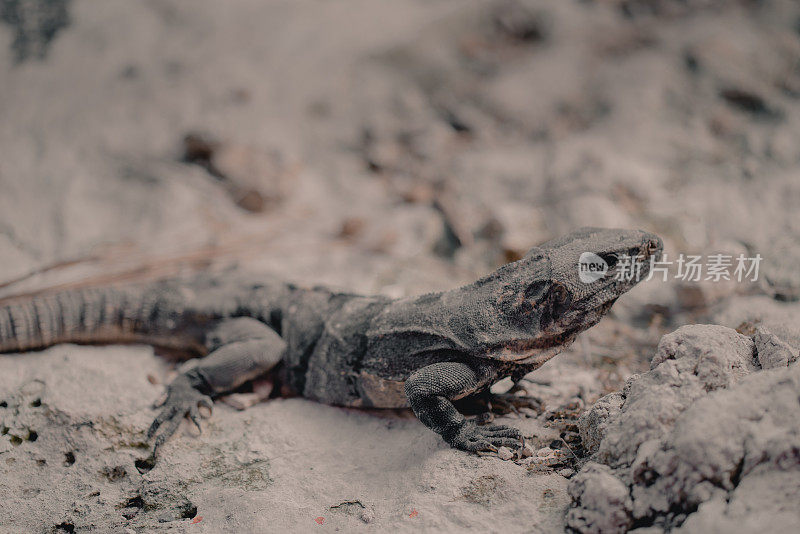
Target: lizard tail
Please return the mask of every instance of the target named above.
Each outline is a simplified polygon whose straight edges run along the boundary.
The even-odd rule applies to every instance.
[[[180,294],[151,287],[145,291],[122,288],[89,288],[70,290],[24,299],[11,299],[5,303],[0,302],[0,352],[17,352],[41,349],[60,343],[100,344],[105,343],[143,343],[192,350],[197,344],[196,336],[186,336],[181,324],[185,317]]]

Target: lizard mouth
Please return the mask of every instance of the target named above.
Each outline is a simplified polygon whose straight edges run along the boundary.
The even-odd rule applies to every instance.
[[[489,358],[504,361],[512,361],[523,365],[534,364],[541,365],[570,345],[579,334],[597,323],[615,302],[617,298],[613,298],[576,316],[565,318],[555,323],[547,330],[534,337],[530,338],[512,340],[489,348],[485,353]]]
[[[515,340],[489,348],[485,355],[491,359],[503,361],[511,361],[522,364],[538,363],[542,364],[570,345],[581,330],[573,329],[536,337],[537,338]]]

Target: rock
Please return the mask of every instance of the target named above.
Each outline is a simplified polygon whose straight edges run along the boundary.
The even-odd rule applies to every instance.
[[[750,296],[738,298],[720,307],[714,315],[714,320],[720,324],[735,328],[746,335],[753,335],[759,327],[764,328],[781,340],[787,343],[794,350],[800,349],[800,303],[777,301],[766,296]]]
[[[359,517],[365,523],[370,523],[375,519],[375,515],[373,510],[371,508],[363,510]]]
[[[572,479],[569,490],[574,502],[567,516],[568,525],[581,532],[623,531],[632,521],[666,529],[682,528],[694,533],[712,525],[729,525],[737,530],[757,530],[758,517],[772,525],[787,525],[800,520],[800,515],[793,503],[800,488],[800,439],[800,404],[796,401],[800,383],[800,366],[784,367],[792,348],[761,329],[754,336],[755,341],[726,327],[691,324],[663,337],[648,372],[629,378],[620,410],[605,417],[585,417],[586,435],[604,434],[594,458]],[[780,366],[761,372],[753,356],[760,345],[765,352],[765,361]],[[610,496],[622,493],[630,497],[630,502]],[[608,517],[621,518],[610,525],[601,522]],[[605,413],[605,397],[596,412]],[[593,423],[604,429],[591,429]]]
[[[748,377],[728,390],[721,390],[693,404],[660,441],[643,450],[632,466],[633,478],[634,517],[667,516],[672,510],[681,509],[690,519],[697,508],[704,512],[703,503],[721,501],[729,503],[713,512],[721,520],[731,516],[745,517],[756,501],[762,513],[769,510],[785,523],[789,517],[798,522],[800,516],[790,496],[800,490],[800,478],[796,475],[800,466],[800,405],[797,401],[797,392],[800,387],[800,369],[795,367],[787,371],[774,371],[758,373]],[[687,528],[695,521],[687,521]]]
[[[757,353],[757,357],[762,369],[768,369],[784,367],[798,360],[798,351],[764,327],[758,327],[753,337]]]
[[[574,502],[579,502],[581,507],[574,507],[567,512],[567,525],[578,532],[587,533],[624,533],[629,529],[633,522],[631,515],[632,501],[625,483],[614,475],[612,471],[608,466],[590,462],[584,466],[578,474],[571,480],[568,491]]]
[[[539,457],[537,456],[525,459],[524,463],[529,471],[541,471],[557,467],[563,464],[563,459],[558,455],[551,455],[544,457]]]
[[[527,458],[533,456],[535,452],[532,447],[529,443],[525,443],[523,447],[520,450],[520,457],[523,458]]]
[[[500,447],[497,452],[498,457],[503,460],[510,460],[514,457],[514,453],[510,448],[506,447]]]
[[[605,434],[606,425],[606,421],[618,414],[624,399],[621,393],[616,392],[605,396],[600,399],[586,411],[582,414],[578,420],[578,426],[582,442],[585,450],[590,454],[596,452]]]
[[[762,256],[760,276],[775,298],[786,301],[795,301],[800,300],[800,269],[795,268],[800,260],[800,237],[796,234],[797,230],[792,228],[784,228],[783,231],[777,231],[770,234],[768,239],[763,239],[759,244],[758,251]]]
[[[753,343],[746,337],[726,327],[715,325],[688,325],[662,337],[655,355],[651,361],[650,367],[653,371],[663,363],[670,365],[674,362],[678,372],[692,372],[707,390],[725,387],[745,375],[755,370],[753,358]],[[686,368],[684,364],[693,364],[691,369]]]
[[[756,369],[754,362],[754,345],[751,339],[729,328],[715,325],[689,325],[663,336],[651,364],[651,370],[629,380],[624,391],[625,400],[619,413],[605,422],[604,436],[596,452],[600,461],[614,465],[633,462],[640,444],[661,434],[674,423],[675,418],[696,399],[705,395],[712,390],[725,387]],[[584,430],[588,434],[598,431]]]

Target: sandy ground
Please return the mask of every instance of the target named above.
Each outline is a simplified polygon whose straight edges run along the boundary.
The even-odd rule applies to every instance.
[[[171,275],[194,270],[245,270],[395,296],[454,287],[515,258],[537,243],[583,225],[645,228],[664,237],[667,254],[762,254],[758,283],[648,281],[619,301],[608,318],[530,378],[546,410],[504,420],[522,428],[539,450],[572,428],[599,398],[626,384],[661,384],[666,359],[680,367],[710,353],[728,377],[735,343],[752,344],[751,378],[735,377],[679,406],[654,431],[638,409],[665,399],[644,395],[606,398],[604,416],[582,422],[581,458],[552,467],[454,452],[407,413],[365,413],[286,398],[240,412],[219,404],[205,434],[174,439],[153,468],[142,440],[170,366],[149,347],[55,347],[41,353],[0,357],[0,531],[242,532],[339,530],[557,532],[568,526],[586,531],[628,530],[753,531],[783,526],[797,475],[798,428],[780,417],[731,437],[715,450],[771,433],[776,444],[725,457],[683,455],[669,465],[669,453],[703,436],[689,422],[733,411],[734,388],[765,410],[787,398],[775,384],[795,383],[800,287],[800,178],[800,9],[795,2],[613,0],[548,2],[460,1],[110,1],[6,0],[0,4],[0,277],[0,298],[55,285]],[[705,336],[720,342],[666,358],[661,335],[698,321],[736,328]],[[695,471],[661,472],[685,458],[729,474],[695,479]],[[635,474],[646,472],[675,487],[712,487],[706,492],[654,491]],[[645,428],[652,432],[646,449],[615,446]],[[753,520],[753,495],[764,495],[777,511]],[[787,364],[766,374],[760,355]],[[648,459],[648,469],[636,471],[635,455]]]

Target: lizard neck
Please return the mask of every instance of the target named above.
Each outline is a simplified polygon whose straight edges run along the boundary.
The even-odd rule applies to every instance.
[[[533,357],[532,352],[551,348],[552,339],[543,341],[544,345],[535,343],[541,338],[540,324],[548,308],[543,301],[547,280],[545,276],[548,266],[546,262],[526,261],[507,265],[472,284],[448,291],[401,299],[391,302],[376,319],[369,336],[381,343],[392,342],[406,345],[413,339],[414,346],[405,348],[415,353],[439,350],[452,350],[489,360],[499,358],[507,362]],[[532,284],[540,289],[540,293],[526,292]],[[541,286],[536,286],[536,280],[542,280]]]

